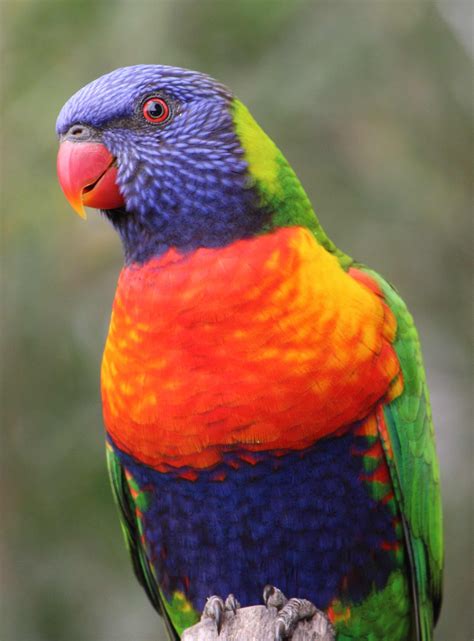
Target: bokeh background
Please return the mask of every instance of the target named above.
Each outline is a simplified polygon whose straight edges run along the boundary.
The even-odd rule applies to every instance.
[[[2,485],[1,641],[159,641],[164,638],[159,622],[131,573],[106,475],[99,394],[99,367],[116,280],[121,264],[121,247],[111,227],[94,211],[86,224],[73,214],[57,186],[55,171],[55,118],[64,101],[81,86],[117,66],[146,62],[184,66],[209,72],[232,87],[293,163],[332,239],[347,252],[377,269],[398,287],[414,313],[421,334],[432,397],[442,471],[446,538],[446,573],[444,606],[436,640],[465,641],[470,637],[472,544],[469,515],[472,456],[469,369],[469,317],[471,228],[472,112],[473,4],[454,0],[285,0],[55,1],[2,1],[2,186],[1,209],[2,291]]]

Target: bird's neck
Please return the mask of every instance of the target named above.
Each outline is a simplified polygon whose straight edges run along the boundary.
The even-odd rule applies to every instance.
[[[335,255],[344,268],[348,268],[353,260],[335,246],[326,234],[319,221],[314,211],[310,201],[300,181],[289,163],[267,134],[262,130],[243,103],[238,100],[233,100],[233,118],[235,128],[246,158],[249,173],[253,180],[254,186],[258,193],[260,200],[272,213],[268,229],[274,229],[280,227],[298,226],[309,229],[319,244],[330,253]]]
[[[121,237],[124,250],[126,264],[142,264],[152,259],[161,257],[170,250],[176,250],[180,253],[187,254],[201,248],[221,248],[232,244],[237,241],[253,237],[272,227],[272,212],[260,199],[255,189],[247,187],[244,173],[233,177],[232,181],[217,166],[211,176],[201,175],[203,188],[185,180],[181,181],[179,176],[174,176],[174,184],[168,184],[164,190],[151,190],[142,197],[153,204],[149,211],[127,211],[113,210],[106,213]]]
[[[323,248],[337,257],[341,265],[346,268],[352,263],[351,259],[338,249],[325,233],[299,180],[288,162],[272,141],[259,126],[242,103],[235,98],[231,104],[229,116],[229,131],[234,133],[233,160],[219,161],[206,171],[201,164],[185,165],[190,160],[183,157],[180,162],[190,171],[167,173],[173,178],[157,186],[155,180],[142,188],[140,195],[142,205],[135,211],[114,210],[106,212],[122,239],[126,264],[143,263],[163,255],[171,249],[186,254],[200,248],[221,248],[242,240],[271,232],[279,228],[300,227],[308,229]],[[151,202],[153,211],[149,210]]]

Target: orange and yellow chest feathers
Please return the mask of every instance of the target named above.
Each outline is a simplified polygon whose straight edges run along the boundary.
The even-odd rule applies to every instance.
[[[217,249],[200,249],[184,256],[173,250],[140,266],[134,264],[121,271],[102,366],[102,390],[105,425],[117,446],[160,471],[187,465],[200,470],[218,463],[226,451],[237,450],[249,453],[264,450],[280,452],[305,448],[323,436],[335,433],[367,415],[376,403],[388,395],[399,375],[399,364],[391,345],[396,329],[394,318],[380,296],[343,270],[335,257],[322,248],[307,229],[293,226]]]

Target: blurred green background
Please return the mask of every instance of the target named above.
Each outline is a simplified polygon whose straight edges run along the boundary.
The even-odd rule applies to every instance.
[[[445,600],[436,640],[465,641],[471,636],[470,545],[470,479],[472,462],[469,369],[470,226],[472,151],[472,4],[448,0],[314,0],[218,0],[142,2],[1,1],[2,15],[2,378],[2,508],[1,641],[158,641],[163,638],[160,624],[130,569],[106,475],[99,394],[99,367],[122,251],[112,228],[94,211],[86,224],[75,216],[58,188],[55,171],[55,118],[64,101],[83,84],[119,66],[145,62],[184,66],[208,72],[231,86],[293,163],[332,239],[347,252],[375,268],[396,284],[415,315],[421,334],[432,397],[442,471],[446,538]]]

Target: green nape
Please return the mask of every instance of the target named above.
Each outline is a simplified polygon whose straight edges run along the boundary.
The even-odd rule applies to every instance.
[[[411,637],[411,598],[406,579],[400,569],[391,575],[386,587],[382,590],[375,590],[359,605],[350,607],[350,618],[344,604],[338,602],[332,605],[335,618],[334,626],[337,631],[337,641],[381,641],[386,639],[392,641],[408,641]]]
[[[327,236],[320,224],[309,199],[295,173],[286,159],[274,143],[260,127],[243,103],[234,98],[232,105],[234,126],[238,137],[244,151],[250,174],[264,206],[273,211],[271,222],[264,231],[278,227],[301,226],[311,230],[319,244],[323,246],[326,250],[336,255],[342,267],[346,269],[353,263],[352,259],[337,248]]]

